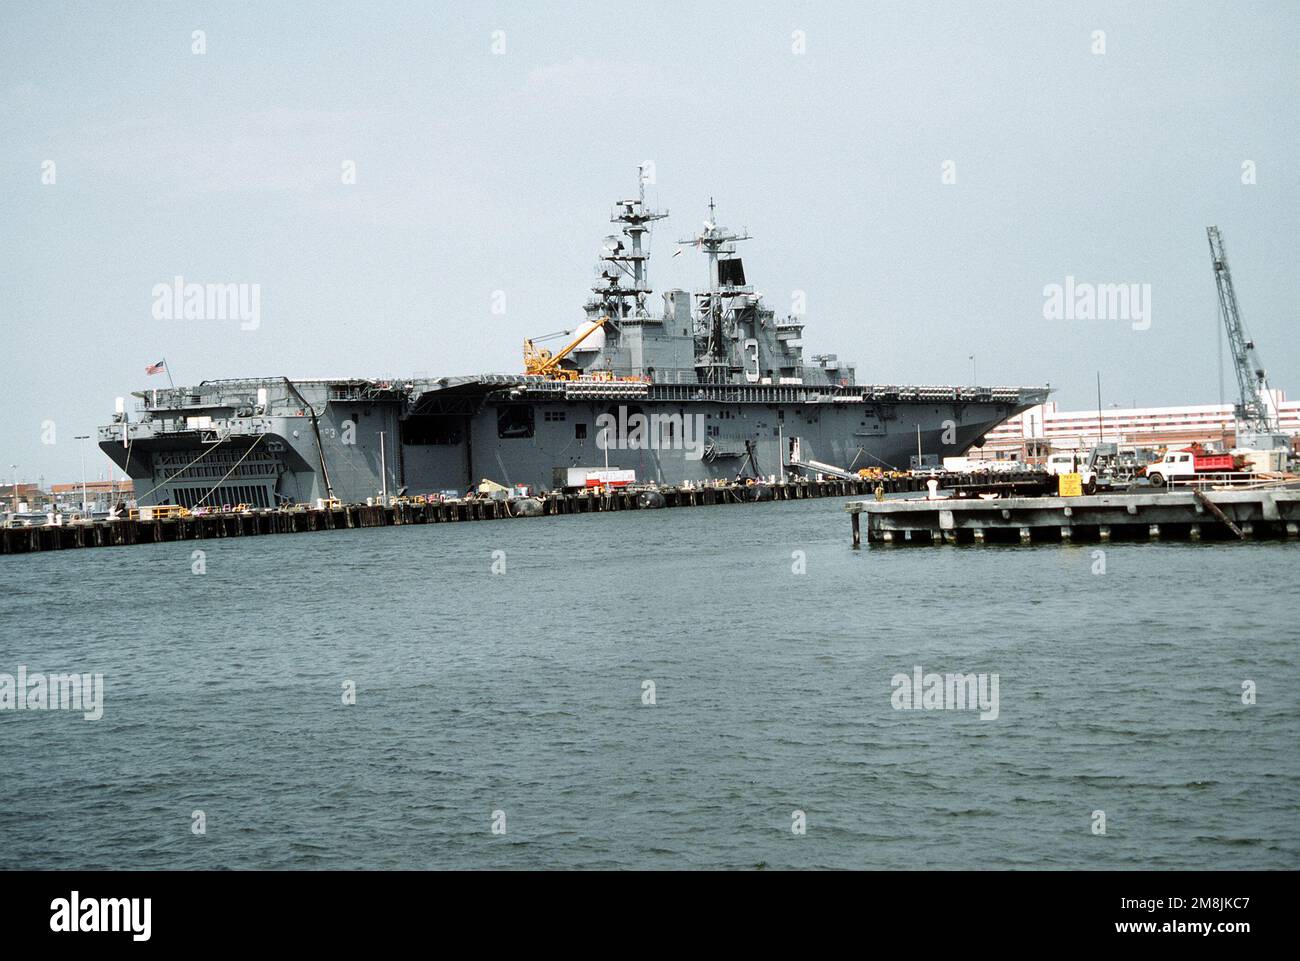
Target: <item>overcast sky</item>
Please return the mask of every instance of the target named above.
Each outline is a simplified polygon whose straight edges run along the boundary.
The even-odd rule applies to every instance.
[[[657,290],[704,283],[704,259],[692,250],[674,260],[675,239],[695,232],[716,197],[719,222],[754,234],[743,247],[749,279],[785,315],[799,290],[807,299],[805,350],[858,361],[860,382],[958,383],[991,384],[1052,384],[1063,407],[1093,407],[1099,370],[1106,404],[1214,403],[1219,399],[1217,301],[1204,228],[1222,227],[1244,318],[1276,385],[1300,395],[1296,316],[1300,141],[1300,3],[1224,3],[1073,5],[861,3],[63,4],[7,2],[0,6],[0,383],[0,472],[47,484],[80,476],[76,436],[110,420],[115,396],[166,383],[143,368],[165,356],[178,384],[232,376],[410,376],[520,370],[522,338],[577,325],[613,200],[634,194],[638,162],[655,163],[649,197],[672,214],[656,227],[650,278]],[[180,275],[190,282],[260,284],[260,322],[155,319],[151,289]],[[1044,319],[1044,286],[1076,282],[1150,284],[1151,321]],[[101,476],[108,461],[95,451],[89,472]]]

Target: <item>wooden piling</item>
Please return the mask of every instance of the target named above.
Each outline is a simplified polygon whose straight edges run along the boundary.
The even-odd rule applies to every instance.
[[[217,513],[143,521],[109,520],[53,526],[0,526],[0,553],[9,554],[82,547],[131,545],[179,540],[191,540],[438,523],[456,523],[514,518],[505,501],[485,500],[451,502],[409,502],[390,506],[351,504],[324,510],[296,509],[229,514]],[[542,516],[644,509],[634,490],[581,491],[541,494]],[[749,487],[730,485],[723,487],[670,487],[657,489],[663,498],[650,506],[670,508],[759,503]],[[774,501],[870,494],[881,479],[815,481],[793,477],[784,484],[765,485]]]

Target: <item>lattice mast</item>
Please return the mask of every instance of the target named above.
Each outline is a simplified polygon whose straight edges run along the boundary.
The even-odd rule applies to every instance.
[[[1276,434],[1279,429],[1277,420],[1270,406],[1266,371],[1257,356],[1254,343],[1247,336],[1240,314],[1224,245],[1219,228],[1210,225],[1207,230],[1219,300],[1220,314],[1226,330],[1239,389],[1239,400],[1235,406],[1239,446],[1243,436]]]
[[[596,297],[588,306],[588,316],[604,315],[610,318],[611,326],[617,329],[618,322],[628,317],[647,318],[646,299],[651,291],[648,281],[649,246],[644,236],[650,231],[649,224],[668,216],[668,211],[655,211],[646,207],[644,195],[646,179],[645,167],[641,164],[638,168],[638,197],[616,202],[610,219],[611,223],[623,225],[621,232],[627,243],[616,233],[605,238],[597,269],[597,281],[591,288]]]
[[[703,349],[696,359],[696,368],[701,380],[707,383],[726,383],[730,378],[732,364],[727,347],[734,323],[734,314],[730,306],[730,299],[747,291],[740,285],[730,282],[737,278],[720,276],[720,256],[735,254],[736,242],[750,239],[748,232],[732,233],[726,228],[717,226],[714,200],[710,198],[708,219],[703,222],[704,230],[696,236],[679,240],[683,244],[692,244],[706,252],[709,264],[709,290],[697,294],[699,309],[696,316],[696,336]]]

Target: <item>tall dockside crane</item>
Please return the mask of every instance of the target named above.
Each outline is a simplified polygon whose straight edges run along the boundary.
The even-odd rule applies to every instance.
[[[1219,300],[1220,314],[1226,329],[1239,389],[1239,400],[1235,407],[1237,446],[1266,449],[1289,446],[1289,438],[1280,431],[1278,421],[1270,405],[1266,373],[1256,354],[1254,342],[1247,338],[1240,316],[1225,250],[1219,228],[1210,225],[1207,230]]]

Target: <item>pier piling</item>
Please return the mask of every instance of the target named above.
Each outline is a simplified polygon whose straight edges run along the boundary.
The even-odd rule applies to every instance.
[[[318,510],[299,507],[290,509],[211,513],[144,520],[103,520],[46,525],[0,527],[0,553],[9,554],[99,546],[118,546],[176,541],[440,523],[449,523],[632,510],[649,510],[867,495],[880,485],[890,492],[918,490],[921,479],[908,477],[851,480],[843,479],[814,480],[799,478],[780,484],[732,484],[714,487],[672,487],[555,492],[511,500],[403,501],[390,506],[353,504]]]

